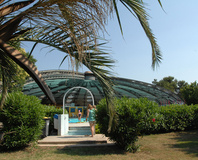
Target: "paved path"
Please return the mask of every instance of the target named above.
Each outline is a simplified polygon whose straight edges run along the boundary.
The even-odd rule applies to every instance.
[[[56,146],[73,147],[91,146],[102,146],[115,145],[113,142],[109,141],[109,139],[102,134],[97,134],[93,136],[95,137],[91,137],[86,135],[74,135],[56,136],[48,136],[44,138],[43,139],[38,141],[38,145],[41,146]],[[71,123],[70,122],[69,127],[84,127],[89,126],[89,123],[87,122],[83,123]]]

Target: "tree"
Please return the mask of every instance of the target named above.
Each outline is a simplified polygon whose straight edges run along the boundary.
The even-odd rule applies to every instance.
[[[179,81],[173,77],[171,76],[167,76],[169,77],[164,77],[163,79],[158,82],[157,79],[154,79],[154,81],[152,81],[152,84],[162,87],[173,92],[175,92],[179,94],[181,88],[187,85],[188,83],[183,80]]]
[[[15,71],[16,71],[13,75],[8,84],[8,92],[17,91],[22,91],[24,85],[29,76],[30,75],[26,73],[28,72],[23,71],[25,70],[21,68],[21,67],[11,60],[11,63],[13,63],[13,67],[15,67]],[[2,81],[2,74],[1,74],[2,72],[0,71],[0,81]],[[26,54],[25,56],[27,56]]]
[[[154,81],[152,83],[156,85],[164,88],[169,90],[173,92],[176,90],[177,86],[177,81],[178,80],[174,79],[174,77],[170,76],[169,77],[165,77],[161,80],[158,82],[157,81],[155,78]]]
[[[178,80],[177,86],[178,84],[179,89],[181,89],[189,84],[183,80],[179,81]]]
[[[0,64],[1,68],[0,69],[0,81],[4,83],[3,84],[1,88],[3,94],[3,98],[1,99],[0,106],[1,110],[3,108],[3,104],[5,100],[7,92],[18,91],[22,91],[24,85],[26,81],[29,76],[24,70],[5,54],[2,54],[0,58],[1,59]],[[28,57],[29,55],[29,54],[25,52],[25,50],[20,47],[20,45],[19,41],[18,41],[9,44],[21,52],[24,56]],[[32,57],[34,56],[30,56],[29,60],[33,63],[34,65],[36,61],[37,60]]]
[[[111,101],[113,95],[112,80],[108,77],[112,74],[110,71],[114,61],[110,58],[108,53],[99,48],[105,43],[98,43],[98,29],[105,30],[105,24],[110,14],[114,11],[116,12],[120,26],[121,26],[116,0],[102,0],[104,1],[90,0],[85,1],[83,0],[36,0],[30,0],[19,2],[15,2],[8,0],[2,0],[0,6],[1,6],[0,15],[1,20],[0,37],[0,45],[1,53],[3,52],[7,55],[19,65],[26,70],[38,84],[51,101],[55,103],[53,96],[49,89],[39,74],[35,66],[30,63],[28,59],[22,56],[20,52],[9,45],[8,42],[15,41],[31,41],[35,42],[34,48],[39,42],[56,48],[66,53],[65,57],[61,63],[68,57],[72,64],[83,64],[92,71],[102,85],[108,104],[110,115],[111,118],[114,114]],[[148,24],[148,14],[146,13],[143,1],[129,0],[120,0],[121,3],[138,19],[151,43],[152,51],[152,67],[154,68],[161,62],[161,56],[159,48]],[[158,1],[161,5],[160,0]]]
[[[181,96],[184,98],[185,102],[189,105],[194,104],[198,104],[198,84],[196,81],[192,83],[187,85],[183,86],[180,91],[181,92]]]
[[[9,58],[10,59],[10,63],[12,63],[14,68],[15,68],[15,72],[10,80],[8,84],[8,90],[9,92],[16,91],[22,91],[24,85],[26,81],[29,76],[22,68]],[[12,46],[16,49],[20,51],[24,56],[28,57],[29,56],[29,61],[30,60],[33,64],[35,64],[37,60],[32,57],[34,56],[30,56],[29,55],[29,53],[26,53],[25,49],[24,49],[20,47],[20,43],[18,42],[13,43],[15,44],[10,43],[11,47]],[[0,81],[2,81],[2,73],[0,69]]]

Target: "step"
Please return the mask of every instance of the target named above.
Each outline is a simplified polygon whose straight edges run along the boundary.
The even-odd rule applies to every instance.
[[[110,142],[106,136],[102,134],[95,134],[94,137],[87,136],[87,135],[91,135],[90,127],[88,122],[85,123],[75,123],[69,124],[69,132],[68,134],[64,136],[60,136],[54,135],[48,136],[43,139],[38,141],[38,146],[48,147],[52,146],[69,147],[83,147],[102,146],[100,147],[104,146],[115,145],[115,143]]]
[[[71,148],[82,147],[102,147],[111,146],[115,146],[115,143],[102,143],[100,144],[38,144],[38,146],[43,147],[62,147],[66,148],[67,147]]]
[[[68,133],[65,135],[91,135],[91,131],[89,126],[70,126],[69,129]]]
[[[69,130],[67,134],[65,135],[91,135],[91,131],[89,130]]]
[[[107,140],[80,140],[76,141],[68,140],[66,141],[45,141],[41,142],[43,141],[38,141],[38,144],[98,144],[107,143]]]
[[[85,136],[78,136],[80,135],[76,136],[48,136],[43,139],[38,141],[38,145],[41,146],[56,146],[73,145],[92,145],[101,144],[105,144],[107,143],[107,139],[104,135],[100,134],[96,134],[96,135],[93,136],[95,137]]]
[[[83,127],[79,126],[80,127],[75,126],[77,127],[69,127],[69,130],[90,130],[90,127],[88,126],[81,126]]]

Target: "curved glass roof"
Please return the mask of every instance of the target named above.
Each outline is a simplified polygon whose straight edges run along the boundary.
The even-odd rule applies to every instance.
[[[88,89],[92,92],[94,99],[96,105],[103,97],[104,99],[104,94],[102,88],[100,84],[90,72],[85,72],[85,74],[81,73],[74,73],[70,71],[62,70],[50,70],[48,71],[42,71],[40,72],[51,90],[55,98],[57,105],[63,106],[63,97],[66,92],[73,87],[78,87],[76,86],[84,87]],[[131,98],[136,98],[145,97],[151,100],[156,102],[160,105],[163,105],[177,103],[183,103],[180,97],[174,93],[152,84],[142,82],[124,78],[112,77],[115,84],[114,88],[116,93],[116,96],[120,98],[124,96]],[[87,106],[88,103],[92,103],[91,95],[85,89],[79,88],[75,88],[68,93],[66,97],[66,101],[65,102],[67,106],[72,104],[76,106]],[[50,102],[35,82],[31,78],[25,85],[23,90],[24,94],[30,95],[34,95],[42,99],[42,104],[50,104]]]

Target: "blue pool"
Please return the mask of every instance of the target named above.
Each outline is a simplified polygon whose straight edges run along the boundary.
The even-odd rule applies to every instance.
[[[79,118],[69,118],[69,123],[76,123],[80,122],[78,119]],[[85,122],[86,122],[86,118],[81,118],[81,122]]]

